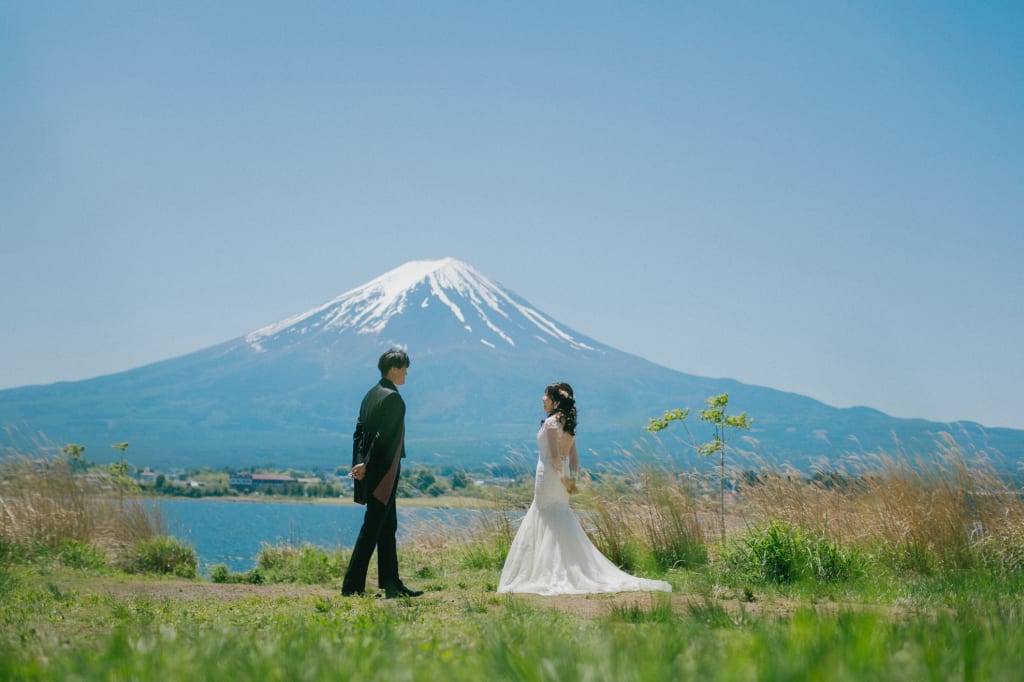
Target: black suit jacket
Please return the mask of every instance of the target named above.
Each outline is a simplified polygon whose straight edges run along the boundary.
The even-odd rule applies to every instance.
[[[353,466],[359,463],[366,464],[365,476],[362,481],[356,480],[354,486],[354,500],[363,505],[390,469],[395,456],[405,458],[404,429],[405,404],[394,383],[383,377],[378,383],[368,391],[361,404],[359,416],[353,436]]]

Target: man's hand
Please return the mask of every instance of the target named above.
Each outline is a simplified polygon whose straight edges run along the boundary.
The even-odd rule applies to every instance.
[[[365,464],[361,463],[354,466],[351,470],[348,476],[356,480],[362,480],[365,475]]]

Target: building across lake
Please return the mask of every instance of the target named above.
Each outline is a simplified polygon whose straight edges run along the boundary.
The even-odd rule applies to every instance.
[[[241,473],[243,474],[232,474],[229,478],[229,486],[241,490],[250,490],[264,486],[281,487],[289,484],[306,485],[318,485],[324,483],[323,479],[316,477],[296,477],[280,474]]]
[[[232,474],[229,478],[229,486],[241,490],[250,490],[254,488],[263,486],[280,487],[292,483],[297,483],[299,480],[291,476],[280,474],[265,474],[245,473],[243,474]],[[318,484],[320,479],[314,479]]]

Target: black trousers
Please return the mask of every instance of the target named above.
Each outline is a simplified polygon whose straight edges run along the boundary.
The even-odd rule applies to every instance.
[[[396,497],[393,492],[388,503],[384,504],[371,494],[369,494],[363,523],[358,535],[342,585],[343,592],[360,592],[365,591],[367,573],[370,560],[375,548],[377,553],[379,588],[386,590],[399,589],[402,585],[398,571],[396,539],[397,523]]]

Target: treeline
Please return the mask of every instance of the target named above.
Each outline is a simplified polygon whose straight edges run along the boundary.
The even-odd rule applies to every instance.
[[[264,496],[318,498],[349,497],[352,493],[352,482],[347,476],[348,468],[339,467],[333,471],[281,469],[272,466],[226,467],[219,469],[205,468],[171,472],[138,469],[127,463],[122,475],[112,475],[111,466],[99,465],[82,459],[69,462],[76,476],[92,479],[94,487],[112,487],[131,490],[145,495],[195,498],[239,496]],[[402,498],[435,497],[446,495],[481,497],[488,495],[487,488],[511,484],[517,477],[515,472],[492,468],[485,471],[471,471],[461,468],[439,468],[423,465],[416,465],[403,472],[397,494]]]

